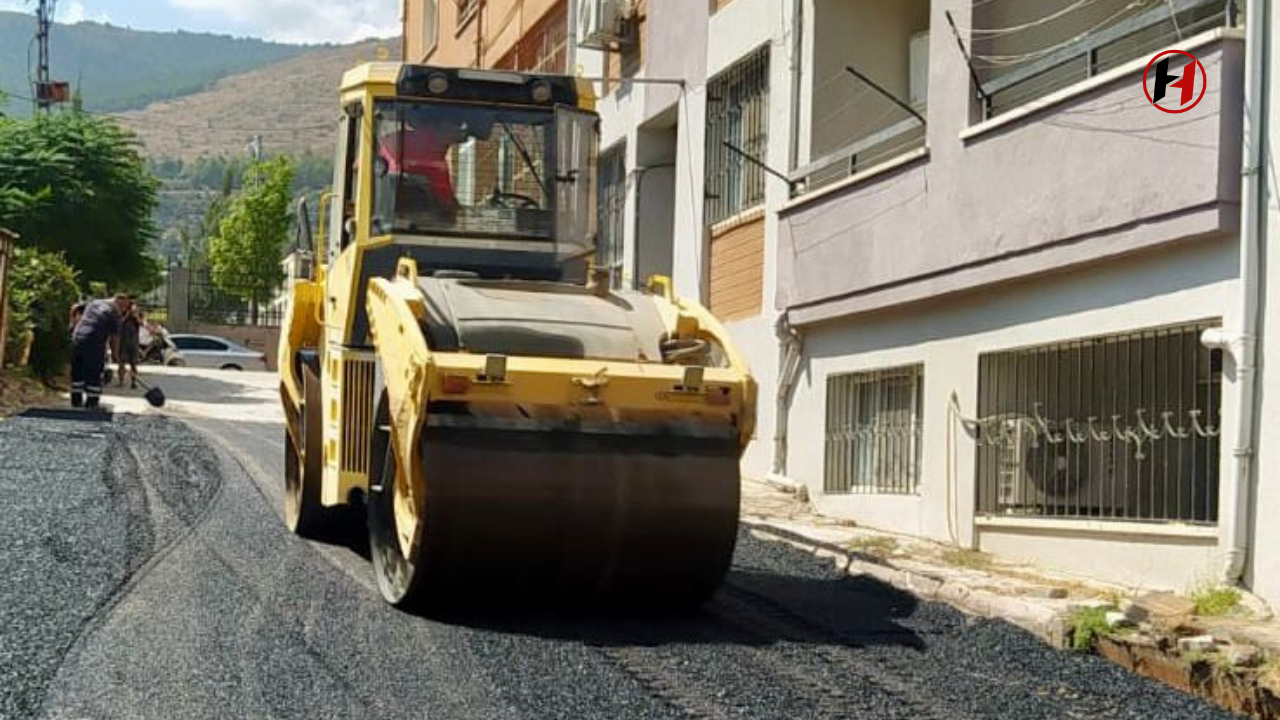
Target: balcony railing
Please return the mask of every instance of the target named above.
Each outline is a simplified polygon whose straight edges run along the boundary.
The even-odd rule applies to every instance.
[[[925,126],[916,117],[909,117],[858,139],[851,143],[789,173],[794,195],[799,195],[813,191],[847,178],[885,161],[923,147],[925,143]]]
[[[1208,29],[1223,26],[1234,27],[1240,22],[1238,0],[1165,0],[1152,3],[1149,8],[1109,25],[1083,34],[1066,42],[1051,52],[1039,51],[1031,53],[1020,63],[1011,58],[983,55],[976,49],[972,60],[983,78],[978,92],[983,102],[984,117],[989,119],[1035,99],[1093,76]]]

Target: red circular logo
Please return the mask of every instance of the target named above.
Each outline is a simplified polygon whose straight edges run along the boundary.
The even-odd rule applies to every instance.
[[[1167,113],[1176,114],[1185,112],[1196,106],[1203,97],[1207,88],[1207,73],[1198,59],[1190,53],[1179,50],[1167,50],[1158,54],[1148,63],[1143,75],[1143,88],[1149,102],[1158,109]],[[1175,78],[1168,73],[1168,60],[1161,61],[1162,58],[1176,54],[1183,55],[1190,59],[1183,67],[1183,74],[1181,78]],[[1163,99],[1170,87],[1181,90],[1183,100],[1177,110],[1160,105],[1159,101]],[[1158,86],[1155,99],[1147,83],[1148,76],[1153,65],[1157,67],[1156,82]],[[1201,80],[1198,94],[1193,101],[1185,101],[1193,93],[1197,71]]]

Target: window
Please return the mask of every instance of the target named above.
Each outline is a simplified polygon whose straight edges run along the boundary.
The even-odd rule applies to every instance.
[[[768,97],[769,49],[766,45],[712,80],[707,89],[706,208],[707,224],[714,224],[761,204],[764,200],[765,172],[759,165],[746,159],[744,155],[764,161],[768,143]]]
[[[551,160],[555,115],[547,110],[498,109],[430,103],[379,101],[375,115],[377,173],[375,182],[373,231],[375,235],[397,232],[424,234],[445,233],[519,235],[553,238],[555,214]]]
[[[921,402],[923,369],[920,365],[828,377],[824,491],[828,493],[911,494],[917,491],[921,453]]]
[[[1146,58],[1159,49],[1210,28],[1236,25],[1238,4],[1229,0],[1165,0],[1161,2],[1131,2],[1127,0],[1057,0],[1031,3],[1024,0],[974,0],[971,28],[967,30],[973,63],[982,83],[984,117],[992,117],[1139,57]]]
[[[930,33],[930,3],[926,0],[900,0],[888,4],[882,0],[814,0],[813,70],[808,80],[811,100],[809,155],[814,161],[794,171],[798,192],[811,192],[925,146],[926,135],[921,116],[927,116]]]
[[[603,154],[600,159],[599,194],[599,236],[596,266],[610,268],[613,287],[619,287],[622,281],[625,227],[624,220],[627,197],[627,174],[625,164],[625,146],[619,146]]]
[[[982,515],[1141,521],[1216,522],[1217,511],[1222,355],[1201,345],[1199,335],[1213,323],[1196,323],[988,354],[980,357],[977,433],[978,509]]]
[[[568,0],[561,0],[517,40],[515,47],[496,64],[497,68],[527,72],[550,73],[564,73],[568,71]]]
[[[173,337],[172,341],[179,350],[194,351],[207,351],[224,352],[230,349],[225,344],[208,338],[198,337]]]
[[[438,40],[438,23],[439,19],[438,0],[423,0],[422,47],[422,56],[425,57],[435,50]]]

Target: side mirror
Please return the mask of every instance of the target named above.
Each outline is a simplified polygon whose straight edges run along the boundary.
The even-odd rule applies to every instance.
[[[298,200],[296,207],[296,222],[297,226],[295,243],[296,249],[311,253],[314,249],[314,242],[310,220],[307,199],[303,197]]]

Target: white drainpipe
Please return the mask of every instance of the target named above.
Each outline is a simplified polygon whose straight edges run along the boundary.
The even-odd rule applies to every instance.
[[[803,354],[803,337],[800,331],[791,325],[785,309],[777,319],[775,330],[779,345],[779,374],[775,400],[775,421],[773,461],[769,479],[777,483],[793,486],[799,484],[788,475],[788,435],[790,400],[800,371]],[[791,107],[792,127],[789,150],[789,168],[795,168],[799,161],[799,129],[801,122],[801,84],[804,79],[804,0],[793,0],[791,21]]]
[[[1221,473],[1225,483],[1220,516],[1221,541],[1225,551],[1223,581],[1238,585],[1243,579],[1250,542],[1250,507],[1255,447],[1256,373],[1256,353],[1259,301],[1260,247],[1265,231],[1266,194],[1264,168],[1267,113],[1266,65],[1268,61],[1266,32],[1269,22],[1269,3],[1265,0],[1247,0],[1245,16],[1247,28],[1244,108],[1246,113],[1241,196],[1240,270],[1238,301],[1239,332],[1232,335],[1222,329],[1207,330],[1202,337],[1203,345],[1229,353],[1235,362],[1237,391],[1236,441]]]
[[[788,420],[791,396],[800,370],[803,353],[803,338],[800,332],[790,324],[787,314],[783,312],[778,319],[775,330],[780,346],[780,362],[778,384],[775,399],[775,422],[773,466],[770,475],[770,480],[789,485],[796,483],[788,475]]]

